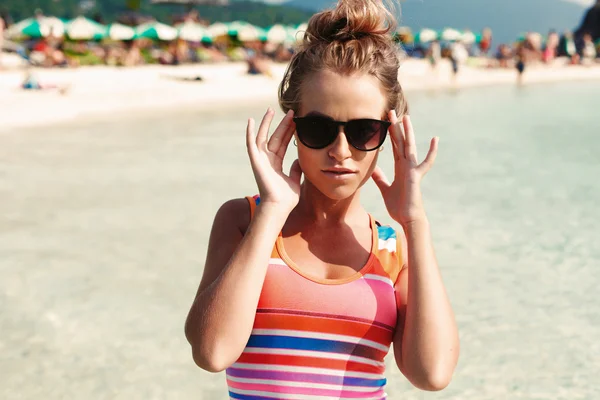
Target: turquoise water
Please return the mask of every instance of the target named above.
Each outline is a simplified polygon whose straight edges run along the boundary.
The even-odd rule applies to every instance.
[[[0,162],[0,398],[226,399],[225,375],[211,375],[195,368],[183,332],[183,323],[201,275],[210,225],[216,209],[224,200],[257,192],[245,153],[244,132],[246,117],[259,118],[272,102],[222,111],[185,110],[82,120],[44,128],[1,133]],[[462,351],[453,383],[441,393],[423,393],[411,388],[389,359],[388,388],[390,399],[600,399],[600,295],[600,245],[598,240],[600,153],[598,106],[600,82],[524,87],[498,87],[457,92],[411,93],[408,97],[422,155],[430,136],[440,135],[440,152],[435,166],[423,184],[439,262],[459,323]],[[370,211],[385,222],[385,208],[373,183],[364,188],[363,201]],[[379,160],[384,169],[391,172],[391,151],[388,143]]]

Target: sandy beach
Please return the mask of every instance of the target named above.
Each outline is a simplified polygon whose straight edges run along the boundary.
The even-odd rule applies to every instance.
[[[245,63],[228,63],[181,66],[147,66],[134,68],[90,67],[74,69],[40,69],[35,72],[42,84],[68,85],[69,91],[63,95],[54,90],[39,92],[29,92],[19,89],[25,73],[21,68],[10,68],[0,72],[0,129],[5,130],[17,127],[46,125],[83,116],[172,109],[182,107],[197,107],[204,110],[215,108],[220,109],[254,101],[271,101],[277,106],[277,87],[286,68],[284,64],[273,65],[273,77],[247,75]],[[404,61],[400,73],[400,79],[406,91],[423,90],[443,90],[457,87],[461,88],[490,85],[514,85],[516,81],[516,71],[509,69],[488,69],[463,66],[456,83],[452,82],[450,63],[443,62],[434,75],[427,61],[410,59]],[[526,71],[524,80],[526,84],[580,80],[600,80],[600,64],[592,67],[558,65],[552,66],[533,66]],[[183,81],[172,78],[183,77],[189,78],[199,76],[204,79],[197,82]]]

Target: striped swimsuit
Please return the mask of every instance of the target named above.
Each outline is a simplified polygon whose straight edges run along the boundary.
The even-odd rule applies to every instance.
[[[350,278],[335,280],[320,280],[304,275],[286,254],[280,234],[274,247],[261,293],[251,336],[241,356],[226,372],[230,399],[258,400],[289,399],[386,399],[384,388],[386,383],[384,359],[392,343],[397,317],[397,303],[394,285],[400,271],[399,252],[396,241],[396,233],[392,227],[379,226],[371,216],[373,236],[371,253],[365,266]],[[252,214],[260,199],[256,196],[248,198]]]

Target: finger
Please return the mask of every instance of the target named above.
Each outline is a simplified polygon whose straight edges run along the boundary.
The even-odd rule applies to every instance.
[[[248,120],[246,132],[246,144],[248,152],[251,156],[256,152],[256,138],[254,132],[255,121],[251,118],[248,119]]]
[[[388,180],[383,171],[378,165],[374,170],[371,176],[371,177],[382,193],[383,194],[391,185]]]
[[[398,120],[395,110],[391,110],[390,113],[390,121],[392,124],[390,127],[390,133],[392,141],[393,147],[396,151],[395,152],[395,159],[397,160],[404,157],[404,134],[402,130],[401,125]]]
[[[279,148],[276,154],[282,159],[284,158],[288,148],[289,144],[293,138],[296,127],[294,121],[293,122],[293,117],[294,113],[290,118],[291,118],[291,124],[290,124],[287,132],[282,136],[282,140]]]
[[[301,181],[302,171],[298,158],[293,163],[290,169],[290,175],[289,173],[290,179],[291,179],[299,185]]]
[[[429,150],[425,160],[416,168],[424,175],[430,170],[434,163],[437,156],[438,145],[439,141],[439,137],[434,137],[431,141]]]
[[[414,163],[418,163],[417,152],[413,128],[410,117],[411,116],[405,115],[402,121],[404,129],[405,135],[405,152],[406,158]]]
[[[266,144],[269,130],[272,119],[273,119],[274,111],[269,107],[266,113],[261,122],[258,132],[256,136],[256,144],[259,149],[266,149]]]
[[[268,142],[267,148],[270,152],[277,153],[282,145],[285,138],[293,124],[293,111],[289,110],[284,117],[271,136]]]

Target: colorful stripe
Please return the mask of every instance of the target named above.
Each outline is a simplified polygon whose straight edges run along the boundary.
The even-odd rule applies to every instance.
[[[308,400],[343,399],[366,399],[381,400],[387,397],[384,390],[386,383],[384,358],[388,354],[394,335],[397,318],[396,295],[394,285],[400,268],[396,255],[397,241],[396,230],[387,226],[377,226],[374,235],[374,243],[369,262],[353,280],[340,280],[332,284],[326,284],[303,273],[301,265],[293,265],[293,261],[275,246],[269,263],[257,309],[253,328],[245,349],[237,361],[226,372],[230,398],[242,400],[304,399]],[[252,211],[261,201],[256,196],[250,199]]]

